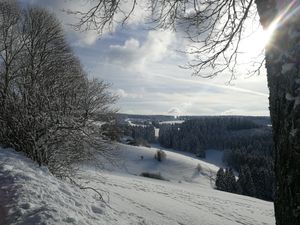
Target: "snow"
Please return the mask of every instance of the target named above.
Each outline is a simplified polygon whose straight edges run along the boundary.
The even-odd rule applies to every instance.
[[[299,104],[300,106],[300,96],[297,96],[295,97],[288,93],[286,93],[286,100],[290,101],[294,101],[294,108],[296,108]]]
[[[155,132],[155,137],[158,138],[159,136],[159,128],[154,127],[156,128],[154,128]]]
[[[295,99],[296,98],[289,93],[286,93],[286,97],[285,95],[286,99],[286,100],[290,101],[294,101]]]
[[[296,39],[300,37],[300,32],[294,29],[290,29],[289,28],[288,33],[290,40]]]
[[[105,205],[92,194],[60,180],[52,176],[45,167],[39,167],[34,163],[20,154],[10,150],[0,150],[0,170],[1,190],[0,201],[4,218],[5,215],[8,219],[7,224],[24,224],[28,225],[41,224],[81,224],[86,225],[102,223],[102,224],[109,223],[109,219],[113,219],[110,212],[106,212],[106,217],[98,215],[105,212]]]
[[[297,96],[295,99],[294,108],[296,108],[299,104],[300,106],[300,96]]]
[[[141,174],[142,172],[159,173],[166,179],[176,183],[180,182],[185,181],[196,183],[202,186],[209,186],[211,189],[210,181],[210,177],[214,176],[219,168],[218,166],[202,161],[196,158],[193,158],[188,155],[184,155],[177,151],[170,151],[163,148],[157,148],[153,147],[149,148],[140,146],[134,146],[119,144],[118,150],[115,153],[115,161],[119,163],[112,165],[108,163],[104,166],[108,171],[112,171],[117,172],[121,174],[127,173],[128,174],[137,176]],[[163,162],[159,162],[154,159],[155,152],[161,149],[166,153],[166,158]],[[201,164],[202,170],[199,174],[196,170],[197,164]]]
[[[293,63],[285,63],[287,64],[283,64],[282,67],[282,72],[281,70],[282,74],[285,74],[289,72],[295,68],[297,66]]]
[[[90,190],[84,190],[52,176],[45,167],[39,167],[34,163],[17,152],[7,149],[0,149],[0,223],[2,218],[8,218],[11,224],[84,224],[107,224],[166,225],[192,225],[196,224],[215,225],[239,225],[243,224],[252,225],[275,225],[273,203],[249,197],[237,195],[219,191],[213,189],[210,182],[210,176],[217,171],[218,167],[207,162],[174,152],[165,150],[167,156],[164,161],[159,162],[154,159],[154,154],[157,148],[138,147],[118,144],[118,149],[115,154],[117,165],[104,164],[105,169],[101,171],[95,167],[90,165],[83,166],[76,181],[81,184],[95,188],[102,193],[107,204],[100,201],[96,193]],[[159,172],[170,181],[152,179],[139,176],[140,172]],[[195,169],[199,162],[202,167],[202,171],[197,173]],[[217,152],[212,151],[209,155],[216,159]]]
[[[174,120],[170,121],[164,121],[158,123],[160,124],[180,124],[186,121],[184,120]]]
[[[206,155],[205,159],[202,160],[204,161],[211,164],[215,165],[220,168],[223,167],[221,168],[225,168],[227,167],[225,163],[223,162],[223,158],[224,152],[219,150],[209,149],[210,150],[206,150]]]
[[[295,137],[298,131],[298,129],[292,129],[290,133],[291,136],[294,137]]]
[[[145,127],[148,125],[140,124],[136,124],[133,122],[132,122],[130,118],[125,119],[125,122],[127,122],[129,126],[136,126],[141,127]],[[142,120],[137,120],[140,122],[145,122]]]
[[[206,157],[201,159],[198,157],[193,153],[188,152],[184,151],[180,151],[163,147],[158,144],[152,144],[151,146],[155,149],[159,149],[167,152],[171,152],[176,153],[180,155],[179,157],[181,158],[188,157],[189,159],[192,158],[196,160],[196,163],[204,164],[208,165],[208,166],[212,171],[217,172],[217,170],[221,167],[225,168],[227,167],[225,163],[223,161],[223,151],[212,149],[208,149],[204,152],[206,152]]]

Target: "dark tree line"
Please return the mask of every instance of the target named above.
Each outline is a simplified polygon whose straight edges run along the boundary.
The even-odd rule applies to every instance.
[[[142,143],[146,144],[149,143],[155,143],[156,141],[154,126],[150,125],[138,125],[134,126],[128,125],[121,125],[120,127],[122,135],[124,136],[128,136],[133,138],[137,144]]]
[[[237,182],[242,182],[240,185],[241,189],[241,194],[247,195],[255,197],[266,200],[274,200],[274,188],[275,182],[274,165],[274,161],[273,152],[268,149],[268,146],[264,146],[261,142],[256,142],[256,144],[245,146],[239,148],[227,149],[224,151],[224,155],[223,160],[230,166],[236,170],[239,174],[239,181]],[[252,186],[253,183],[254,187],[250,189],[254,191],[245,191],[247,187]],[[250,183],[243,186],[243,180],[249,181]]]
[[[223,191],[234,193],[238,193],[238,189],[236,179],[232,169],[226,169],[220,168],[217,173],[216,178],[216,180],[215,184],[217,189]]]
[[[221,190],[247,195],[267,200],[273,200],[274,194],[274,165],[273,148],[271,128],[256,123],[249,118],[245,117],[205,117],[201,118],[188,120],[181,124],[167,125],[160,125],[159,142],[162,146],[179,150],[191,152],[200,157],[205,157],[205,150],[210,149],[217,149],[225,151],[223,159],[225,163],[239,173],[239,180],[236,185],[232,185],[232,181],[231,170],[224,171],[225,177],[230,177],[229,185],[232,189],[227,187],[219,186]],[[243,180],[251,181],[254,186],[251,190],[246,190],[249,185],[245,184]]]
[[[263,151],[270,155],[272,150],[271,129],[269,128],[258,124],[245,117],[219,117],[204,117],[188,120],[181,124],[167,125],[169,124],[160,125],[159,136],[158,140],[161,145],[168,148],[178,149],[179,150],[192,152],[200,156],[205,157],[205,149],[227,149],[240,148],[253,145],[258,146],[263,146]]]
[[[266,200],[274,200],[274,174],[273,170],[269,170],[263,167],[250,169],[249,165],[242,165],[239,171],[239,174],[237,180],[235,177],[232,169],[226,169],[220,168],[218,172],[217,172],[215,185],[218,190],[239,194],[255,197]]]

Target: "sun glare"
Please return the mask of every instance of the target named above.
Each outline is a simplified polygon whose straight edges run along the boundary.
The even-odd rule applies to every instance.
[[[269,28],[265,30],[264,31],[262,27],[260,27],[255,31],[250,34],[244,39],[242,40],[241,45],[241,51],[245,54],[243,54],[242,58],[246,61],[250,59],[255,58],[261,54],[268,45],[272,39],[278,24],[278,20],[276,20],[268,27]]]
[[[274,32],[276,29],[278,25],[279,19],[274,20],[272,23],[271,23],[267,29],[262,32],[263,37],[262,41],[263,39],[263,47],[265,47],[269,44],[272,39]]]
[[[273,34],[273,33],[275,29],[270,27],[269,29],[265,30],[264,30],[260,27],[259,29],[254,32],[246,38],[242,40],[241,45],[241,52],[243,52],[242,58],[247,61],[248,60],[256,57],[262,53],[272,38]]]
[[[274,20],[264,32],[263,30],[264,36],[262,40],[264,41],[264,47],[266,47],[270,42],[271,41],[274,34],[275,30],[285,23],[288,19],[292,18],[293,16],[294,15],[299,12],[300,6],[295,7],[297,1],[295,0],[292,1],[292,2],[285,7],[283,5],[283,9],[277,18],[274,19]],[[292,10],[290,9],[295,8]]]
[[[294,0],[292,3],[287,6],[284,10],[282,10],[278,17],[276,17],[267,29],[263,30],[263,28],[261,27],[246,38],[244,40],[241,47],[242,47],[243,52],[249,57],[255,57],[261,53],[270,43],[271,42],[273,37],[274,37],[274,33],[276,29],[283,25],[285,21],[292,17],[295,13],[299,11],[299,7],[296,7],[294,10],[290,10],[295,2]]]

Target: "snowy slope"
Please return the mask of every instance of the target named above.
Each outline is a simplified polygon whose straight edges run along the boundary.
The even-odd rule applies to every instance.
[[[219,168],[214,165],[192,157],[192,154],[187,153],[184,155],[179,152],[173,151],[169,151],[165,149],[161,148],[156,148],[154,147],[150,148],[139,146],[139,147],[122,144],[118,144],[118,147],[115,153],[115,159],[116,163],[115,165],[107,164],[105,167],[107,170],[122,173],[127,173],[133,175],[139,175],[143,172],[160,173],[163,177],[171,182],[176,182],[176,183],[184,181],[189,182],[198,183],[199,185],[211,187],[211,183],[213,180],[217,171]],[[159,162],[153,158],[157,150],[163,149],[166,154],[166,158],[163,162]],[[200,163],[202,170],[199,172],[196,168]]]
[[[45,224],[97,224],[105,224],[114,219],[114,215],[111,215],[110,212],[105,212],[105,205],[92,194],[86,191],[81,190],[78,188],[60,180],[52,176],[45,167],[40,168],[30,160],[12,150],[0,150],[0,179],[1,183],[0,190],[0,219],[0,224],[24,224],[28,225]],[[6,223],[3,222],[6,217]],[[98,216],[105,214],[105,216]]]
[[[167,159],[160,163],[153,159],[155,149],[129,146],[120,144],[116,156],[117,165],[113,166],[106,164],[106,170],[100,173],[98,169],[88,166],[84,167],[77,182],[94,188],[103,193],[108,205],[101,202],[96,194],[89,190],[82,190],[77,187],[57,179],[47,172],[46,168],[38,168],[34,163],[12,150],[0,150],[0,218],[10,218],[10,224],[108,224],[166,225],[170,224],[181,225],[242,225],[267,225],[275,224],[272,203],[248,197],[231,194],[214,190],[210,184],[209,175],[218,168],[213,165],[200,161],[203,171],[199,174],[194,175],[195,167],[200,162],[196,159],[173,152],[167,152]],[[158,172],[171,181],[164,181],[136,176],[145,171],[152,172]],[[139,158],[143,155],[144,159]]]

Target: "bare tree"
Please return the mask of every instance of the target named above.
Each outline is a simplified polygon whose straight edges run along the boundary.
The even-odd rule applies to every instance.
[[[64,34],[59,22],[53,15],[42,9],[32,8],[25,10],[20,10],[15,2],[3,0],[0,4],[0,36],[1,40],[0,83],[0,143],[24,152],[31,158],[39,163],[48,165],[51,172],[60,177],[67,177],[72,175],[75,170],[74,165],[82,161],[93,159],[96,152],[106,156],[109,152],[108,141],[104,136],[101,127],[95,125],[93,121],[94,114],[110,115],[114,113],[112,106],[116,99],[109,91],[109,85],[101,81],[94,80],[89,81],[78,60],[65,40]]]
[[[156,27],[179,29],[185,29],[189,39],[195,44],[191,52],[196,55],[196,60],[190,63],[189,67],[194,70],[194,74],[201,75],[201,71],[208,67],[214,69],[209,78],[227,70],[234,72],[239,51],[239,45],[243,32],[247,29],[245,21],[257,13],[260,18],[260,22],[265,30],[272,26],[278,27],[274,30],[273,38],[265,50],[265,65],[267,70],[268,84],[270,92],[270,111],[272,122],[275,147],[276,189],[275,207],[276,223],[280,225],[292,225],[299,224],[300,218],[300,127],[300,93],[299,88],[300,84],[299,73],[300,48],[299,27],[300,23],[299,14],[299,1],[291,0],[282,1],[278,0],[158,0],[145,0],[152,19]],[[102,31],[112,27],[117,22],[124,24],[142,1],[134,1],[99,0],[95,1],[89,1],[92,5],[88,11],[70,12],[79,16],[80,21],[77,25],[77,29],[94,29]],[[131,7],[124,7],[124,4],[131,4]],[[259,64],[259,69],[264,64]]]

